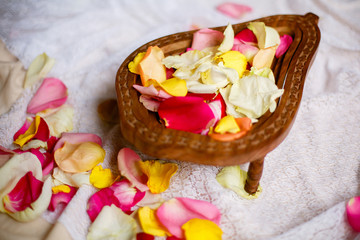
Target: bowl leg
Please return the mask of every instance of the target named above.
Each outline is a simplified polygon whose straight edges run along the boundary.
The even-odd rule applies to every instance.
[[[264,157],[257,160],[250,162],[250,165],[249,165],[247,177],[244,189],[245,189],[246,192],[250,194],[255,194],[258,188],[259,184],[262,174],[264,161]]]

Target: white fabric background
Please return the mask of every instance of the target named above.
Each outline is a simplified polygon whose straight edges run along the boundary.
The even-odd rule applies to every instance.
[[[96,133],[103,138],[106,154],[105,165],[116,170],[116,154],[122,145],[117,126],[107,125],[98,118],[96,110],[98,104],[105,99],[116,96],[114,86],[116,71],[128,54],[147,41],[172,33],[188,30],[193,23],[201,27],[211,27],[246,21],[274,14],[305,14],[310,11],[320,16],[319,25],[322,36],[317,56],[307,77],[302,102],[294,126],[283,143],[266,157],[262,181],[263,192],[257,200],[246,200],[223,188],[216,182],[215,177],[220,168],[179,162],[179,170],[172,180],[170,188],[162,195],[164,199],[180,196],[206,200],[216,205],[222,213],[221,227],[224,232],[224,239],[356,239],[360,238],[345,222],[345,204],[352,197],[360,194],[360,25],[360,0],[269,0],[236,1],[253,7],[253,12],[240,19],[232,19],[216,11],[215,7],[222,1],[210,0],[181,0],[140,0],[96,1],[74,0],[54,1],[14,1],[0,0],[0,36],[11,52],[21,60],[26,68],[37,55],[45,52],[57,61],[49,76],[60,78],[69,88],[69,102],[75,107],[74,132]],[[81,188],[62,214],[57,220],[64,224],[74,239],[84,239],[90,222],[85,212],[87,199],[95,190],[87,186]],[[0,116],[0,145],[11,148],[12,136],[25,121],[27,104],[36,90],[38,85],[24,91],[9,113]],[[46,213],[43,217],[51,221],[56,221],[54,214]]]

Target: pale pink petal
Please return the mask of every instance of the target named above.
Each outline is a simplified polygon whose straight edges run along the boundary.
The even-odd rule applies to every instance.
[[[128,179],[132,184],[134,186],[143,192],[148,190],[147,181],[148,179],[146,175],[142,172],[140,168],[137,164],[137,161],[142,161],[140,157],[132,150],[129,148],[123,148],[119,151],[118,156],[118,167],[121,174],[122,175]]]
[[[285,35],[280,36],[280,44],[276,50],[276,51],[275,55],[277,59],[278,58],[284,54],[287,51],[291,44],[293,40],[291,36],[285,34]]]
[[[226,3],[225,3],[218,5],[216,9],[222,13],[230,17],[235,18],[237,19],[242,17],[243,15],[252,11],[252,8],[246,5],[234,3],[232,2],[228,2]]]
[[[39,88],[34,96],[29,103],[27,108],[27,112],[35,114],[46,109],[51,108],[56,108],[62,105],[66,102],[68,96],[67,92],[67,88],[61,80],[54,78],[45,78],[42,84]]]
[[[170,233],[179,238],[183,238],[184,234],[181,226],[191,219],[196,218],[202,219],[206,219],[212,221],[217,224],[220,222],[221,214],[219,210],[212,204],[208,202],[204,201],[187,198],[174,198],[164,203],[157,209],[156,214],[160,222],[167,228]]]
[[[232,49],[233,50],[238,51],[243,54],[246,58],[247,61],[250,62],[252,61],[254,57],[259,51],[259,49],[255,46],[249,45],[241,42],[239,43],[234,45]]]
[[[118,207],[119,207],[119,203],[118,199],[114,196],[114,192],[112,189],[108,188],[103,188],[91,196],[89,200],[88,199],[87,212],[92,222],[96,219],[96,218],[104,206],[110,206],[114,204]]]
[[[165,126],[169,128],[178,130],[191,132],[196,133],[200,133],[204,130],[208,128],[213,124],[215,116],[208,104],[204,102],[202,98],[198,97],[192,97],[189,96],[185,97],[175,97],[167,99],[160,103],[158,111],[160,118],[165,121]]]
[[[18,137],[26,132],[30,126],[33,120],[32,118],[27,118],[25,122],[19,130],[14,134],[13,138],[14,142]]]
[[[360,196],[356,196],[358,197],[354,197],[349,200],[346,206],[346,213],[348,222],[353,229],[358,232],[360,232]]]
[[[4,202],[4,208],[9,212],[13,213],[25,210],[26,208],[30,207],[31,204],[37,200],[41,193],[43,185],[43,182],[39,180],[34,177],[31,171],[25,174],[18,182],[14,188],[7,194],[7,198],[3,200]]]
[[[154,85],[149,85],[151,86],[146,87],[139,85],[134,84],[133,87],[139,92],[144,95],[146,95],[154,97],[162,98],[164,99],[172,97],[173,96],[169,94],[162,90],[159,90],[154,87]]]
[[[253,45],[257,44],[257,39],[255,34],[250,29],[246,28],[235,35],[234,40],[234,45],[236,41],[236,43],[240,43],[241,42],[249,45]]]
[[[144,107],[150,111],[155,112],[157,112],[160,105],[161,100],[160,102],[159,100],[147,95],[142,95],[139,97],[139,101],[144,105]]]
[[[201,29],[193,34],[193,39],[192,43],[191,48],[195,50],[202,50],[208,47],[210,47],[217,46],[221,44],[224,38],[224,34],[223,33],[219,31],[206,28],[202,29]]]
[[[6,148],[0,145],[0,168],[10,159],[11,159],[16,152],[12,150]]]
[[[60,204],[64,205],[66,206],[71,200],[76,193],[77,192],[77,188],[70,186],[66,185],[70,188],[70,192],[59,192],[55,194],[52,194],[52,195],[48,209],[50,211],[55,211],[56,207]]]
[[[136,205],[139,201],[143,199],[145,195],[145,192],[142,192],[137,189],[136,188],[131,186],[131,183],[127,180],[123,180],[113,184],[110,188],[114,191],[114,196],[118,199],[119,203],[119,208],[123,210],[125,212],[130,211],[132,207]]]
[[[55,151],[59,148],[61,148],[64,144],[66,142],[70,143],[75,144],[86,142],[92,142],[96,143],[101,146],[102,146],[102,141],[100,137],[94,134],[88,133],[68,133],[64,132],[59,139],[55,145],[53,151]]]

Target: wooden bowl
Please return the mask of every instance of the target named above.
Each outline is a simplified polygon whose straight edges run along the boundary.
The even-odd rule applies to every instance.
[[[130,54],[121,65],[116,76],[116,88],[120,119],[120,126],[123,137],[136,148],[148,156],[161,159],[173,159],[201,164],[222,166],[231,165],[237,165],[258,160],[261,165],[265,155],[279,145],[287,135],[294,121],[301,100],[305,78],[320,41],[320,32],[317,25],[318,17],[311,13],[304,15],[279,15],[266,17],[254,20],[263,22],[268,26],[274,27],[281,34],[287,34],[292,36],[294,40],[286,54],[274,60],[272,67],[276,81],[277,86],[285,90],[283,95],[278,101],[278,105],[274,113],[268,112],[260,118],[247,135],[240,139],[228,142],[222,142],[214,140],[207,136],[165,128],[159,121],[157,114],[149,111],[139,102],[139,94],[132,86],[140,83],[140,77],[128,71],[128,65],[139,52],[145,52],[149,46],[157,45],[163,50],[166,56],[184,52],[191,44],[194,31],[182,32],[159,38],[143,45]],[[235,34],[246,27],[248,22],[233,25]],[[226,26],[214,28],[223,32]]]

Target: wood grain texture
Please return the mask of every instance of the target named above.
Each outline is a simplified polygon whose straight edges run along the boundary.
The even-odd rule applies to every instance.
[[[261,18],[252,21],[260,21],[278,30],[280,34],[287,34],[292,36],[294,40],[287,52],[278,59],[274,60],[272,67],[275,77],[277,86],[285,90],[283,95],[278,101],[278,105],[275,112],[263,115],[248,134],[242,138],[231,142],[221,142],[202,135],[165,128],[160,122],[156,114],[148,111],[139,101],[139,94],[131,85],[140,83],[140,77],[128,71],[128,65],[139,52],[144,52],[150,46],[158,45],[163,50],[166,56],[184,52],[191,44],[194,31],[177,33],[154,40],[138,48],[126,58],[118,70],[115,82],[120,119],[120,126],[123,137],[136,148],[145,154],[154,158],[163,159],[173,159],[201,164],[221,166],[237,165],[262,159],[283,141],[289,132],[294,121],[300,104],[306,75],[317,49],[320,39],[320,31],[317,25],[318,17],[311,13],[304,15],[278,15]],[[236,34],[247,26],[248,22],[232,25]],[[226,26],[214,28],[223,32]]]

